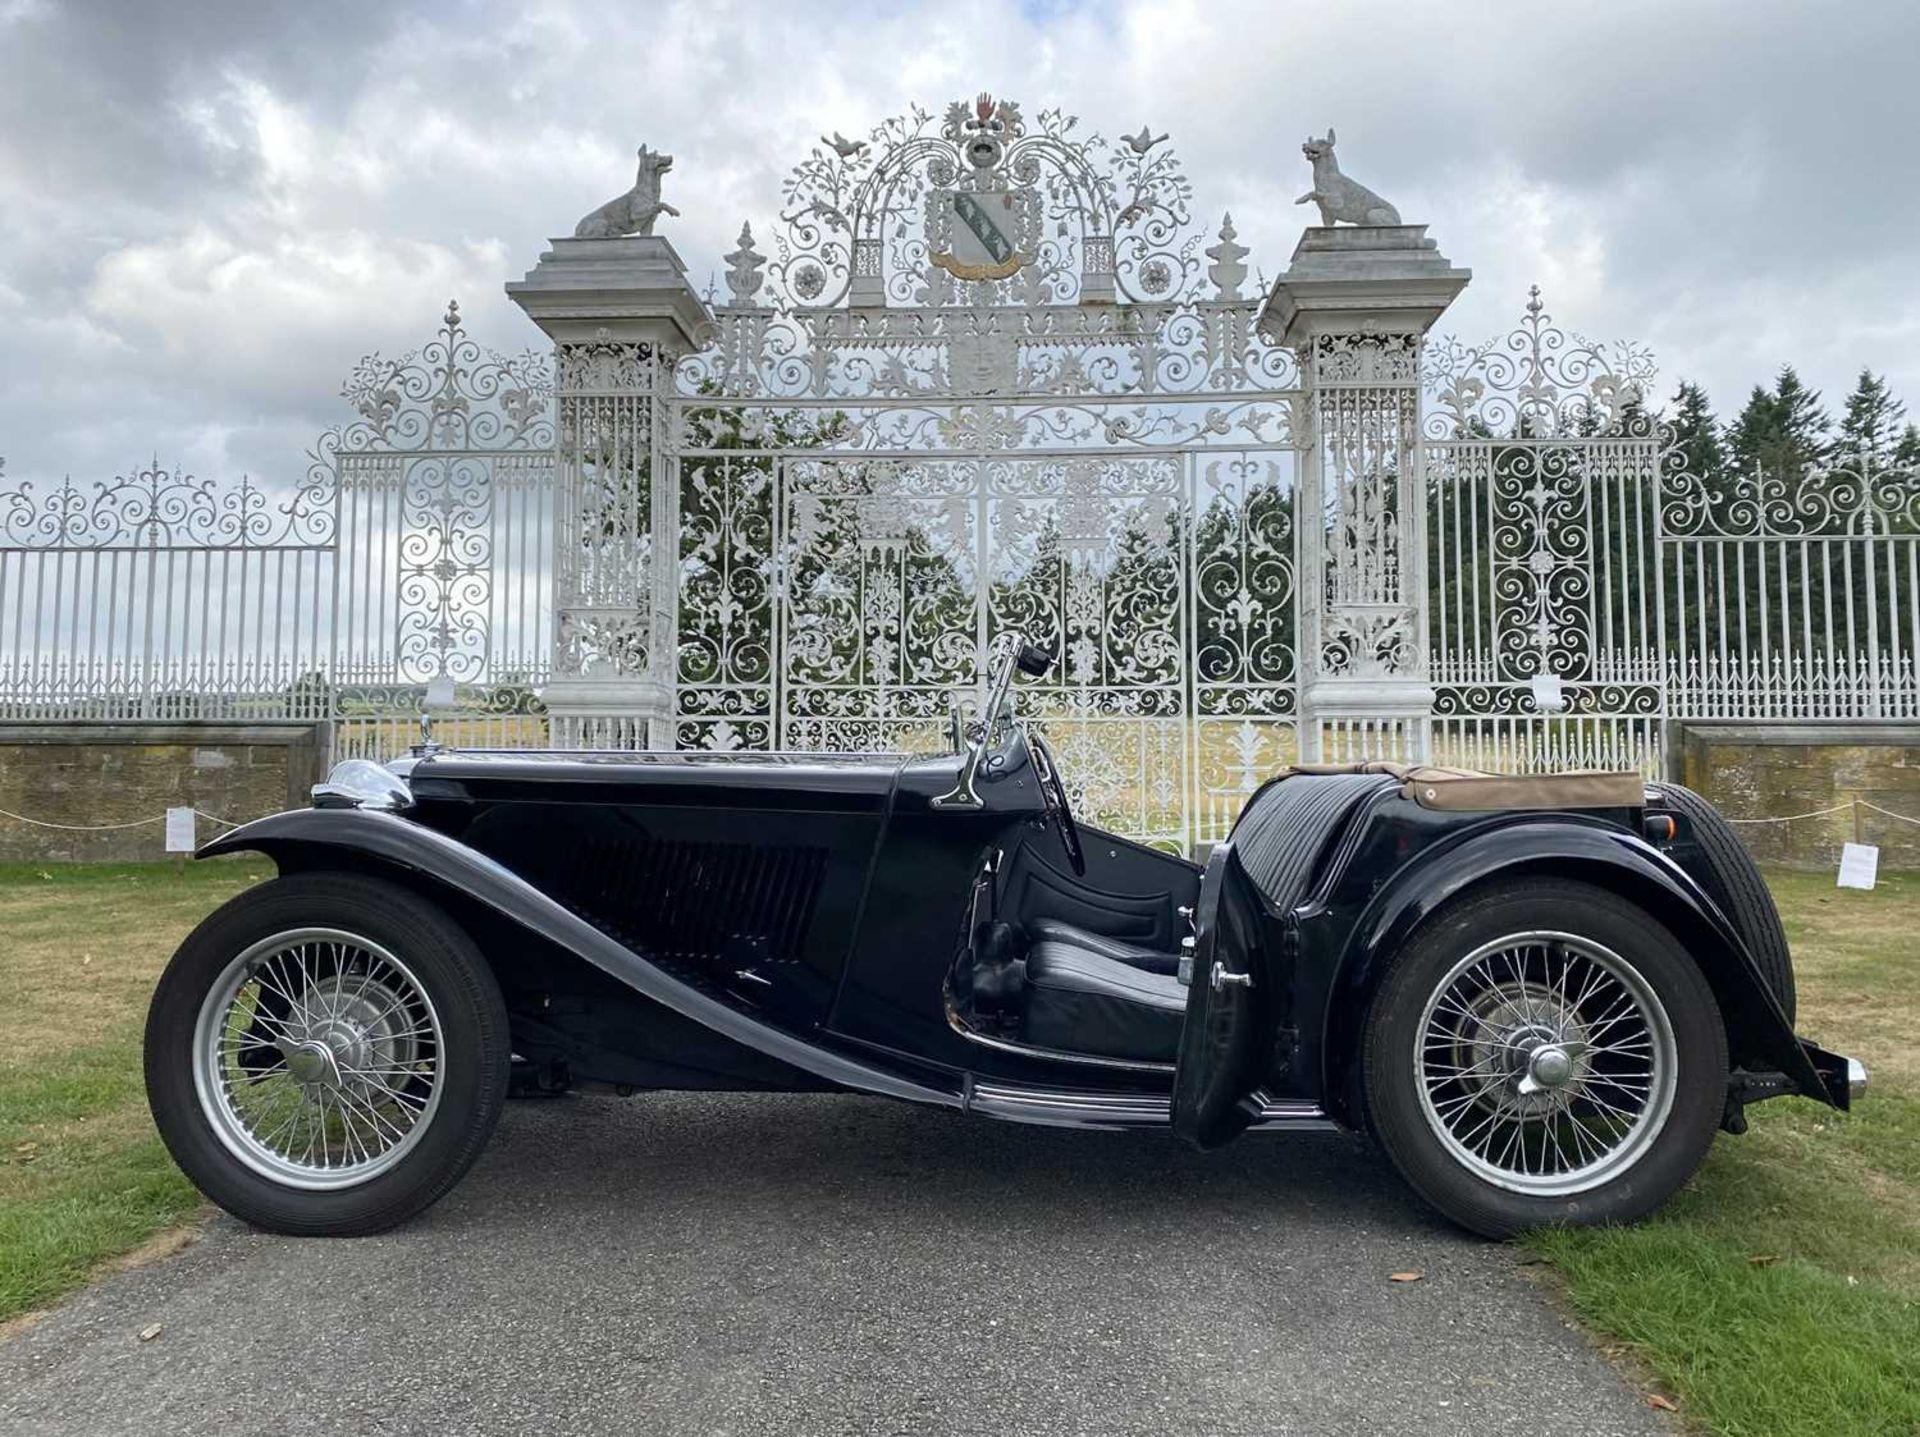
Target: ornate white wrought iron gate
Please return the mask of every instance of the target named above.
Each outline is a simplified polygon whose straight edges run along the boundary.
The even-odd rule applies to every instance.
[[[330,676],[336,754],[388,757],[413,739],[426,683],[451,679],[462,712],[448,738],[474,745],[530,744],[546,739],[535,696],[550,664],[554,478],[551,368],[542,354],[507,357],[482,349],[463,331],[457,305],[450,304],[433,341],[399,360],[364,358],[342,390],[358,420],[323,436],[314,453],[308,487],[317,502],[330,499],[338,535]]]
[[[1026,700],[1045,720],[1097,820],[1161,841],[1182,844],[1227,795],[1294,754],[1293,502],[1296,399],[1291,354],[1257,337],[1243,256],[1227,221],[1211,248],[1190,222],[1187,185],[1168,151],[1074,136],[1071,119],[1045,111],[1030,125],[1010,102],[985,102],[889,123],[859,152],[818,151],[793,175],[771,265],[743,229],[713,344],[680,363],[672,429],[681,539],[677,742],[699,747],[885,748],[935,742],[955,692],[972,689],[984,643],[1010,625],[1061,655],[1055,674]]]
[[[555,356],[481,351],[450,308],[434,341],[398,361],[369,356],[342,389],[357,419],[323,437],[293,488],[195,481],[153,465],[103,485],[0,483],[0,722],[314,718],[332,723],[336,753],[390,754],[408,743],[429,680],[453,679],[459,712],[439,732],[460,744],[659,743],[723,750],[928,746],[991,636],[1013,625],[1060,653],[1057,671],[1030,697],[1094,821],[1170,846],[1218,836],[1257,782],[1292,758],[1408,754],[1496,769],[1661,766],[1670,723],[1693,718],[1814,721],[1920,717],[1920,476],[1864,455],[1785,474],[1695,476],[1647,405],[1655,375],[1646,353],[1561,332],[1534,297],[1515,332],[1475,348],[1426,340],[1403,315],[1333,333],[1266,312],[1230,223],[1196,226],[1190,188],[1163,136],[1102,140],[1063,115],[981,97],[814,150],[788,179],[769,257],[743,226],[718,306],[693,296],[664,240],[579,241],[570,263],[598,275],[605,254],[672,285],[673,324],[640,331],[542,311]],[[1436,312],[1459,279],[1415,228],[1310,230],[1288,279],[1343,250],[1398,245]],[[1425,705],[1383,721],[1337,705],[1382,684]]]
[[[1516,331],[1472,349],[1450,341],[1428,347],[1427,366],[1429,613],[1435,689],[1434,748],[1439,761],[1491,769],[1622,768],[1658,772],[1666,705],[1659,652],[1663,632],[1659,511],[1666,438],[1642,399],[1654,373],[1645,353],[1627,346],[1609,350],[1555,329],[1535,290]]]
[[[730,452],[682,455],[679,743],[702,748],[886,748],[937,743],[952,696],[975,688],[977,656],[994,633],[1015,626],[1062,656],[1054,675],[1024,699],[1046,722],[1090,809],[1125,831],[1180,841],[1197,811],[1229,820],[1227,797],[1293,755],[1292,513],[1284,453],[948,455],[921,460],[829,458],[813,453]]]

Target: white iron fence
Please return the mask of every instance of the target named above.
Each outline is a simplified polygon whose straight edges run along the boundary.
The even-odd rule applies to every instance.
[[[435,339],[403,360],[363,359],[343,391],[359,418],[321,437],[299,488],[277,494],[248,479],[225,485],[150,466],[93,486],[0,485],[0,721],[323,720],[333,722],[338,753],[390,753],[406,742],[428,680],[443,674],[457,681],[466,741],[520,744],[545,741],[535,696],[550,658],[553,472],[549,377],[544,357],[484,354],[465,334],[451,306]]]
[[[1920,717],[1920,476],[1839,461],[1792,475],[1694,476],[1649,403],[1655,376],[1644,350],[1595,344],[1554,327],[1535,292],[1517,329],[1483,345],[1356,336],[1347,352],[1316,354],[1312,403],[1293,354],[1263,336],[1230,220],[1207,248],[1170,149],[1114,144],[983,96],[978,118],[919,114],[874,130],[870,150],[815,155],[795,171],[772,264],[742,235],[709,346],[638,383],[635,346],[582,345],[557,399],[551,359],[483,352],[450,306],[432,342],[397,361],[368,356],[342,388],[355,419],[321,437],[296,488],[196,480],[154,465],[90,486],[0,482],[0,721],[322,720],[338,754],[388,755],[408,743],[429,680],[452,679],[459,712],[439,728],[456,745],[538,746],[551,736],[538,695],[561,655],[568,675],[646,663],[677,621],[670,730],[679,745],[715,749],[892,747],[931,744],[987,639],[1013,625],[1060,653],[1060,669],[1030,697],[1094,821],[1173,846],[1220,834],[1259,779],[1315,746],[1323,759],[1412,755],[1418,725],[1333,716],[1301,741],[1302,617],[1333,601],[1381,628],[1319,635],[1305,664],[1423,675],[1434,688],[1429,747],[1437,760],[1491,769],[1660,768],[1670,724],[1687,719],[1828,721]],[[1002,199],[1019,244],[1004,262],[960,263],[951,215],[956,183]],[[659,515],[677,515],[677,585],[655,584]],[[1424,501],[1425,563],[1380,541]],[[1337,504],[1313,520],[1295,512],[1303,474],[1338,485]],[[1417,433],[1425,469],[1402,456]]]
[[[225,487],[166,471],[156,464],[83,491],[69,482],[40,495],[27,483],[0,492],[0,718],[120,720],[234,719],[254,713],[321,718],[332,715],[326,688],[336,587],[336,514],[299,496],[280,505],[248,480]]]
[[[892,746],[930,743],[984,633],[1017,622],[1063,651],[1061,676],[1037,701],[1100,818],[1165,842],[1184,842],[1228,823],[1248,785],[1295,755],[1296,554],[1286,387],[1240,392],[1237,402],[1273,408],[1272,443],[1227,447],[1193,420],[1183,444],[1103,452],[1097,441],[1010,457],[998,450],[868,445],[850,455],[755,400],[715,395],[712,373],[690,362],[676,401],[682,530],[678,731],[683,745],[722,748]],[[483,354],[450,311],[433,343],[399,361],[365,360],[344,390],[359,418],[322,438],[298,490],[191,479],[155,464],[93,486],[0,484],[0,721],[325,720],[339,754],[391,754],[409,741],[430,678],[455,679],[459,712],[441,728],[464,745],[541,746],[549,734],[537,695],[551,664],[557,542],[550,371],[542,357]],[[1428,604],[1435,758],[1485,768],[1631,767],[1657,773],[1671,721],[1920,719],[1920,477],[1832,464],[1791,477],[1737,476],[1713,484],[1685,471],[1644,400],[1654,376],[1639,351],[1605,350],[1554,330],[1536,300],[1514,334],[1478,348],[1430,345],[1427,406]],[[904,406],[868,398],[834,412],[836,426],[899,425]],[[1379,735],[1328,733],[1325,758],[1376,753]],[[1087,414],[1137,402],[1125,393],[1072,399]],[[1175,392],[1155,401],[1168,433],[1190,406]]]

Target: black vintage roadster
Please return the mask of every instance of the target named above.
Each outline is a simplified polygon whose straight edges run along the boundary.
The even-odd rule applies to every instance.
[[[1172,1130],[1204,1148],[1237,1136],[1338,1126],[1371,1132],[1415,1189],[1458,1222],[1481,1233],[1638,1218],[1674,1192],[1753,1100],[1794,1093],[1843,1109],[1865,1080],[1860,1066],[1794,1036],[1792,971],[1778,916],[1749,858],[1713,809],[1690,792],[1615,773],[1513,778],[1385,765],[1289,769],[1258,789],[1204,867],[1077,823],[1053,755],[1011,703],[1016,673],[1043,674],[1050,657],[1009,634],[997,646],[989,703],[941,756],[421,751],[393,766],[346,762],[302,809],[246,825],[201,852],[264,851],[280,872],[206,918],[170,962],[151,1006],[144,1060],[152,1110],[171,1154],[209,1197],[257,1226],[298,1234],[366,1234],[402,1221],[444,1194],[476,1158],[512,1088],[856,1090],[1023,1123]]]

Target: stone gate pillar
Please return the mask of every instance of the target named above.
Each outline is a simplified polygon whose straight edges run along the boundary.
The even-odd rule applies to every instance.
[[[535,267],[505,291],[552,340],[556,353],[555,633],[552,676],[542,692],[557,747],[671,748],[677,658],[678,486],[669,433],[672,374],[680,356],[705,344],[713,326],[711,313],[686,280],[684,265],[664,237],[640,235],[618,238],[554,239]]]
[[[1296,351],[1303,392],[1300,477],[1297,498],[1301,755],[1306,761],[1427,760],[1434,690],[1429,679],[1424,448],[1420,441],[1421,355],[1425,334],[1470,278],[1470,271],[1454,268],[1419,226],[1309,227],[1263,307],[1258,324],[1269,339]]]

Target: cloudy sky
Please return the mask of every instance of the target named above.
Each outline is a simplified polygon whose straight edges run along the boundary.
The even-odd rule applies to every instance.
[[[296,478],[312,435],[342,417],[338,384],[358,354],[420,344],[452,295],[483,341],[518,350],[539,337],[500,292],[582,213],[630,183],[633,148],[643,140],[678,157],[665,194],[686,215],[661,224],[703,285],[747,217],[764,233],[784,174],[825,129],[860,134],[885,116],[991,89],[1034,110],[1056,103],[1108,135],[1146,123],[1170,132],[1206,214],[1229,209],[1268,275],[1281,267],[1309,211],[1291,203],[1308,185],[1299,144],[1309,130],[1337,125],[1345,169],[1389,197],[1476,278],[1442,327],[1477,340],[1516,320],[1530,282],[1571,329],[1652,345],[1665,373],[1705,381],[1724,416],[1754,382],[1790,360],[1836,404],[1862,363],[1884,371],[1920,416],[1920,6],[1908,0],[1813,4],[1616,0],[1607,5],[1255,0],[785,4],[302,0],[0,0],[0,448],[9,478],[104,478],[152,455],[206,477]]]

